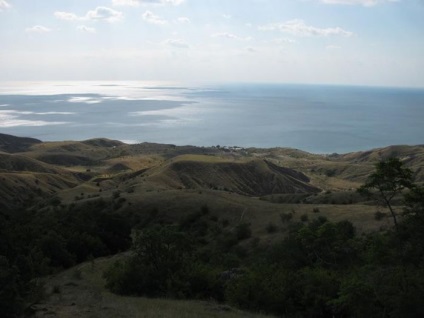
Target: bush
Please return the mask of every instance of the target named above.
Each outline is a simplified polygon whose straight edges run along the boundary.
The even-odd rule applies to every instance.
[[[241,308],[253,311],[260,311],[280,315],[290,313],[295,311],[295,299],[298,292],[296,287],[298,280],[295,273],[279,267],[269,266],[260,266],[240,275],[229,281],[225,293],[225,297],[228,302]]]
[[[108,288],[115,293],[129,295],[140,295],[152,297],[165,296],[169,296],[179,298],[183,297],[189,293],[189,285],[187,285],[187,280],[193,264],[191,255],[193,250],[192,240],[186,235],[175,228],[170,226],[156,226],[138,233],[135,238],[133,244],[133,249],[136,254],[124,263],[118,262],[106,271],[104,275],[106,279]]]
[[[383,212],[379,211],[377,211],[376,213],[375,211],[374,218],[374,219],[379,221],[380,220],[381,220],[386,217],[387,217],[387,214]]]
[[[302,216],[301,214],[300,220],[303,222],[307,222],[309,218],[307,214],[303,214]]]
[[[221,221],[223,228],[227,227],[229,224],[230,223],[229,220],[224,218],[224,219],[221,220]]]
[[[266,227],[267,234],[268,233],[274,233],[278,231],[278,229],[277,225],[273,224],[275,223],[270,222]]]
[[[248,223],[239,223],[241,224],[237,225],[235,230],[236,232],[236,236],[239,241],[242,240],[249,238],[250,238],[252,233],[251,234],[250,224]]]
[[[282,222],[285,223],[291,220],[293,216],[293,213],[289,212],[291,213],[281,213],[280,216]]]
[[[18,270],[14,267],[10,266],[9,260],[5,257],[0,255],[0,306],[2,317],[16,317],[16,314],[21,312],[23,308],[23,300],[20,296],[21,292],[20,288],[19,275]]]
[[[204,264],[196,263],[189,274],[187,280],[189,283],[190,288],[189,289],[188,297],[198,299],[213,299],[217,301],[224,301],[224,286],[225,282],[220,278],[221,271],[219,267],[214,267]]]

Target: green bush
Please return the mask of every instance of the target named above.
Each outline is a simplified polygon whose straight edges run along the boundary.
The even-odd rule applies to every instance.
[[[303,222],[308,222],[309,218],[307,214],[303,214],[302,216],[301,214],[300,220]]]
[[[252,232],[251,231],[250,224],[248,223],[241,223],[237,225],[235,229],[236,236],[239,241],[242,240],[244,240],[251,237]]]
[[[292,219],[293,215],[293,213],[281,213],[280,216],[282,222],[284,223],[288,222]]]
[[[284,314],[296,312],[296,296],[299,292],[297,286],[299,281],[295,272],[291,272],[279,267],[269,266],[261,266],[252,269],[243,274],[235,277],[229,281],[225,293],[225,297],[228,302],[240,308],[253,311],[261,311],[274,314]]]
[[[379,211],[377,211],[376,213],[375,211],[374,218],[376,220],[381,220],[386,217],[387,217],[387,214],[383,212]]]
[[[183,233],[178,231],[176,227],[166,226],[156,226],[151,228],[144,230],[136,235],[133,244],[133,248],[135,255],[123,263],[117,263],[105,273],[108,288],[117,293],[129,295],[142,295],[151,297],[164,296],[169,296],[178,298],[183,297],[189,293],[189,286],[187,283],[187,277],[191,271],[193,246],[192,241]]]
[[[266,232],[272,234],[270,233],[274,233],[278,231],[278,226],[271,222],[266,226]]]
[[[19,273],[17,268],[11,266],[8,259],[4,256],[0,256],[0,308],[2,317],[16,317],[16,313],[21,313],[24,307],[24,301],[21,296],[22,290],[20,290],[19,277]]]

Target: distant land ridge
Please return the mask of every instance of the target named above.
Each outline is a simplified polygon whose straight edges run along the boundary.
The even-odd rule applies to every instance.
[[[10,135],[0,133],[0,151],[10,152],[8,153],[22,152],[27,150],[33,145],[38,143],[42,143],[42,141],[34,138],[22,137],[18,137]]]

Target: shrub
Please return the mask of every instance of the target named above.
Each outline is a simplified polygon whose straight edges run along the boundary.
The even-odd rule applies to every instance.
[[[208,206],[206,204],[202,206],[201,209],[201,214],[204,215],[209,214],[210,211]]]
[[[224,281],[220,279],[220,275],[222,271],[217,267],[213,267],[204,264],[196,263],[193,267],[188,276],[187,281],[189,282],[190,288],[189,292],[187,296],[191,298],[200,299],[213,299],[219,301],[224,301]]]
[[[61,290],[60,286],[56,285],[54,285],[52,291],[52,293],[56,294],[60,294],[61,292]]]
[[[293,216],[293,213],[289,212],[291,213],[281,213],[280,216],[282,222],[285,223],[291,220]]]
[[[303,214],[302,216],[301,214],[300,220],[303,222],[307,222],[308,220],[309,219],[307,214]]]
[[[76,269],[72,272],[72,278],[78,280],[82,279],[82,273],[81,269],[78,268]]]
[[[250,238],[252,233],[251,234],[250,224],[248,223],[241,223],[237,225],[235,230],[236,232],[236,236],[239,241],[242,240],[249,238]]]
[[[0,302],[1,314],[5,317],[17,317],[16,314],[21,312],[23,308],[23,300],[20,296],[21,291],[19,287],[20,283],[18,270],[10,264],[8,259],[4,256],[0,255]]]
[[[381,220],[387,216],[387,214],[383,212],[379,211],[378,211],[376,212],[375,212],[374,216],[375,220]]]
[[[274,233],[278,231],[278,229],[277,225],[273,224],[275,223],[270,222],[266,227],[267,234],[268,233]]]
[[[189,286],[187,281],[193,265],[192,258],[193,246],[189,237],[175,228],[170,226],[156,226],[136,234],[133,244],[133,248],[135,255],[123,263],[117,262],[105,272],[104,276],[107,282],[107,287],[112,291],[119,294],[132,295],[140,295],[152,297],[167,296],[178,298],[185,297],[189,292]]]
[[[256,311],[263,311],[281,315],[295,311],[295,300],[297,293],[297,278],[294,272],[291,272],[281,268],[272,266],[262,266],[250,270],[235,277],[229,281],[225,293],[226,300],[232,304],[247,310]]]

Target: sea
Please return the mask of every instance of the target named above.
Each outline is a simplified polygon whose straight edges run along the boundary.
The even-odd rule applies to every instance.
[[[211,83],[196,83],[186,84],[166,82],[91,82],[2,82],[0,86],[0,133],[36,138],[45,141],[80,140],[103,137],[130,143],[153,142],[179,145],[257,147],[263,148],[288,147],[321,154],[344,153],[394,145],[411,145],[424,144],[424,88],[404,88],[318,85],[233,83],[229,84]]]

